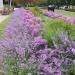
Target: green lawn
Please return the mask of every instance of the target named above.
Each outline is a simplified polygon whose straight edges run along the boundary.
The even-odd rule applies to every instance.
[[[7,25],[7,24],[10,20],[11,16],[9,15],[5,20],[0,23],[0,39],[3,35],[4,30]]]
[[[75,17],[75,12],[66,11],[62,10],[55,10],[56,13],[59,14],[66,16],[68,16]]]

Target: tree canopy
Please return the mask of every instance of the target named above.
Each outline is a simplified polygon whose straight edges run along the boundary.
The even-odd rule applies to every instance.
[[[13,0],[18,4],[22,4],[20,3],[27,4],[36,4],[40,3],[38,4],[46,3],[48,5],[52,4],[57,5],[73,5],[74,7],[75,3],[75,0]]]

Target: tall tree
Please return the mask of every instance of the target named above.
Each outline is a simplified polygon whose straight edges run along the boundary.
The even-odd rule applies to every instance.
[[[23,3],[27,4],[30,3],[31,4],[38,3],[42,0],[15,0],[16,3],[21,3],[19,4]]]
[[[75,0],[71,0],[72,8],[73,10],[75,5]]]

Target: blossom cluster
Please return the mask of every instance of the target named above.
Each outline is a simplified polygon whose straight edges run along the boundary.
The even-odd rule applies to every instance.
[[[20,10],[19,9],[17,10],[13,13],[13,16],[12,16],[12,21],[9,22],[9,24],[5,32],[7,34],[7,36],[10,36],[11,35],[13,37],[13,35],[12,35],[14,32],[19,32],[19,31],[17,31],[18,30],[17,28],[18,28],[18,26],[22,28],[23,27],[24,28],[25,26],[28,28],[29,32],[31,32],[32,36],[37,36],[39,32],[41,30],[41,26],[42,24],[39,19],[35,17],[35,16],[32,14],[33,13],[26,10],[20,9]],[[12,23],[16,23],[12,25]],[[13,27],[10,26],[13,26]],[[11,28],[13,28],[11,29]],[[15,29],[13,30],[13,29]],[[10,31],[12,31],[10,32]],[[13,31],[15,31],[13,32]],[[20,30],[20,29],[19,29]],[[22,29],[23,30],[23,29]],[[17,34],[17,33],[16,33]]]
[[[30,69],[28,70],[30,71],[23,75],[30,75],[28,74],[33,75],[67,75],[63,73],[66,71],[64,70],[68,67],[67,66],[74,63],[75,64],[73,61],[75,61],[74,59],[75,55],[75,42],[71,41],[71,43],[68,38],[67,34],[63,33],[59,35],[58,35],[61,41],[60,45],[59,43],[58,45],[53,39],[53,44],[54,44],[53,48],[48,48],[47,45],[47,40],[43,39],[41,35],[40,34],[40,33],[42,29],[42,22],[30,12],[22,8],[19,9],[18,9],[12,14],[12,18],[5,30],[5,37],[4,39],[0,41],[0,51],[1,49],[0,54],[1,54],[0,57],[2,56],[3,58],[12,60],[12,62],[9,62],[7,66],[6,65],[5,63],[5,68],[9,67],[11,65],[10,69],[12,72],[12,69],[16,69],[18,68],[18,70],[16,70],[16,71],[14,75],[22,75],[21,73],[23,69]],[[31,69],[36,70],[36,74],[32,74],[35,73],[30,70],[33,70]],[[22,69],[21,71],[19,70]]]
[[[75,58],[74,59],[75,55],[75,49],[74,45],[75,47],[75,42],[74,41],[70,41],[68,37],[67,33],[63,33],[65,32],[61,33],[59,34],[61,35],[58,35],[61,41],[60,45],[59,43],[58,45],[53,39],[53,44],[54,44],[53,48],[47,48],[46,44],[45,43],[41,45],[42,44],[35,46],[35,51],[34,49],[33,54],[31,58],[31,59],[35,59],[31,62],[33,62],[34,65],[37,61],[39,63],[37,68],[40,69],[41,74],[44,75],[66,75],[67,74],[66,71],[67,70],[69,69],[67,67],[72,64],[75,64],[74,62]],[[36,62],[35,60],[36,58]]]
[[[75,24],[75,18],[66,16],[60,15],[55,13],[51,11],[50,11],[47,13],[48,17],[53,18],[63,19],[65,21],[69,22],[71,24]]]
[[[0,41],[0,51],[1,49],[0,54],[1,60],[3,63],[2,59],[3,61],[2,57],[6,59],[8,58],[16,62],[17,64],[18,62],[18,66],[23,67],[22,64],[27,66],[28,63],[23,63],[26,62],[27,62],[28,58],[28,54],[30,57],[32,53],[32,51],[34,48],[33,44],[34,38],[36,39],[40,34],[41,28],[43,23],[41,22],[39,18],[36,17],[32,14],[33,13],[22,8],[21,8],[19,9],[18,9],[14,12],[13,12],[11,21],[9,22],[4,32],[5,39],[4,37],[4,39]],[[42,39],[38,39],[36,43],[38,42],[38,44],[43,44],[45,40],[41,38]]]

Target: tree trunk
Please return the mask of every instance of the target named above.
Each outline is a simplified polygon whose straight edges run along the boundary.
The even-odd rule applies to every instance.
[[[72,9],[74,9],[74,6],[72,4]]]
[[[8,0],[10,1],[10,8],[12,5],[12,0]]]

